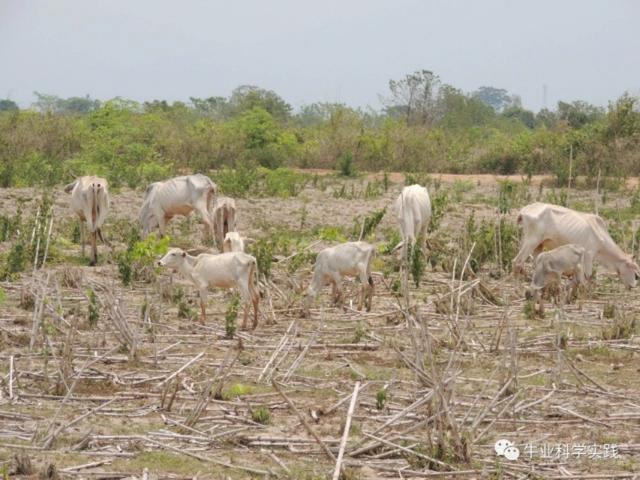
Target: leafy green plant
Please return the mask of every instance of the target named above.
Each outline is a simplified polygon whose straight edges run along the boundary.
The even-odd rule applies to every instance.
[[[432,214],[430,222],[428,229],[429,232],[433,232],[437,230],[440,224],[440,222],[446,211],[449,201],[449,197],[446,191],[442,190],[433,195],[431,199]]]
[[[230,339],[234,336],[236,329],[236,324],[239,306],[240,304],[240,296],[235,292],[225,314],[225,328],[226,338]]]
[[[254,408],[250,410],[252,420],[257,423],[263,424],[264,425],[269,424],[271,419],[269,408],[262,406]]]
[[[271,274],[271,269],[273,254],[273,244],[267,239],[260,239],[255,242],[252,249],[252,253],[257,262],[258,271],[267,278],[270,278]]]
[[[386,212],[386,207],[375,211],[371,214],[366,216],[362,224],[358,221],[356,222],[354,227],[353,238],[357,240],[358,238],[366,239],[375,229],[379,224],[384,216]]]
[[[88,314],[87,318],[90,328],[94,328],[96,327],[100,317],[100,313],[99,308],[97,297],[93,289],[89,288],[91,289],[87,289],[87,296],[89,301],[88,306]]]
[[[356,176],[355,166],[354,168],[353,154],[349,151],[344,152],[340,158],[339,165],[339,171],[341,176],[348,177],[352,177]]]
[[[414,245],[407,249],[408,253],[409,263],[409,269],[413,279],[416,287],[419,287],[422,277],[424,273],[425,265],[425,261],[424,254],[420,247],[422,239],[419,237]]]
[[[377,410],[382,410],[386,404],[387,400],[387,389],[385,388],[381,388],[376,394],[376,406]]]
[[[124,285],[130,285],[132,280],[141,280],[150,281],[154,278],[157,267],[155,263],[159,257],[165,254],[168,250],[171,240],[169,236],[158,239],[155,234],[151,234],[144,240],[135,241],[135,237],[131,235],[130,239],[131,243],[126,251],[119,254],[117,258],[118,270],[122,281]]]

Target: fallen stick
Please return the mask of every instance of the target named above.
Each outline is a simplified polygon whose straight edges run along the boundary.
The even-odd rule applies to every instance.
[[[187,362],[181,367],[156,385],[156,387],[160,387],[161,386],[172,379],[177,375],[187,368],[189,366],[201,358],[205,353],[205,351],[202,351],[197,355],[193,358]]]
[[[324,452],[331,461],[336,461],[336,458],[328,447],[313,429],[304,416],[293,403],[289,398],[281,389],[275,380],[272,380],[272,385],[276,390],[283,398],[289,406],[299,418],[307,430],[321,447]]]
[[[340,475],[343,456],[349,434],[351,423],[355,408],[360,384],[358,380],[355,385],[348,411],[342,438],[340,443],[338,455],[335,468],[333,475],[332,480],[338,480]]]
[[[61,434],[65,430],[69,428],[78,423],[87,417],[99,411],[113,402],[118,398],[112,398],[112,399],[85,413],[77,417],[70,422],[66,423],[62,425],[48,436],[43,442],[43,449],[49,449],[55,440],[57,436]]]
[[[363,431],[363,435],[386,445],[393,448],[401,450],[429,461],[430,462],[437,464],[450,470],[455,470],[452,466],[446,463],[436,459],[415,451],[391,442],[387,440],[376,436]]]
[[[604,426],[611,429],[611,425],[604,422],[599,421],[583,415],[568,409],[560,406],[555,406],[551,407],[561,411],[569,414],[593,424]]]
[[[104,460],[102,461],[97,461],[80,465],[68,467],[60,470],[61,472],[68,473],[85,469],[92,468],[112,463],[108,460]]]
[[[9,373],[9,399],[13,399],[13,380],[14,362],[14,358],[13,354],[10,358]]]

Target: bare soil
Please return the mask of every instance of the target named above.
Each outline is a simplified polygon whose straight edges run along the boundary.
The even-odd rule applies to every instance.
[[[7,297],[0,307],[0,467],[17,479],[30,476],[15,471],[15,454],[27,453],[36,473],[53,464],[63,478],[304,478],[331,478],[335,464],[271,382],[275,381],[336,458],[352,391],[361,382],[343,462],[343,478],[484,478],[633,478],[640,470],[640,342],[636,333],[605,341],[614,320],[603,315],[613,306],[617,316],[637,319],[640,312],[639,290],[626,291],[612,275],[600,270],[593,289],[563,308],[548,301],[545,319],[525,318],[524,282],[489,264],[475,278],[457,279],[440,264],[428,268],[420,286],[409,283],[410,306],[390,287],[401,275],[392,267],[398,259],[381,254],[375,262],[375,298],[371,313],[354,310],[358,283],[345,279],[346,308],[332,306],[328,290],[317,300],[309,318],[300,318],[300,288],[309,281],[309,264],[291,273],[287,263],[273,263],[272,280],[263,284],[260,325],[256,331],[237,331],[233,339],[225,337],[225,316],[231,293],[211,291],[206,325],[178,317],[178,307],[161,292],[181,285],[191,309],[197,311],[197,294],[186,281],[161,271],[155,280],[124,287],[119,279],[115,256],[125,248],[123,232],[135,221],[143,193],[127,190],[112,194],[112,209],[104,231],[113,248],[101,245],[99,266],[89,267],[70,237],[73,226],[65,193],[55,192],[52,260],[42,270],[24,272],[16,281],[0,283]],[[285,232],[313,235],[337,226],[344,235],[356,228],[363,216],[390,204],[400,191],[401,175],[391,175],[391,188],[377,198],[335,198],[341,180],[328,178],[324,189],[307,187],[297,198],[237,199],[239,231],[254,239]],[[440,176],[444,188],[451,189],[452,200],[438,231],[431,236],[453,244],[472,210],[477,218],[496,219],[497,176]],[[120,334],[107,307],[100,307],[97,327],[88,325],[88,289],[94,289],[101,303],[112,293],[137,342],[137,358],[132,358],[118,340]],[[202,245],[202,227],[196,217],[171,223],[173,244],[187,248]],[[0,214],[12,215],[20,202],[26,215],[40,193],[33,189],[0,189]],[[508,439],[520,449],[520,458],[511,461],[495,454],[494,445],[498,439]],[[388,210],[372,242],[383,245],[396,223]],[[189,422],[204,390],[221,387],[221,395],[211,397],[195,422]],[[529,189],[530,199],[543,199],[548,191],[535,177]],[[570,200],[588,203],[596,197],[592,191],[573,191]],[[348,191],[359,192],[372,176],[346,182]],[[624,191],[609,196],[611,204],[628,204],[629,194]],[[453,183],[461,179],[470,183],[455,198]],[[336,242],[324,240],[311,246],[313,252]],[[466,446],[468,458],[460,458],[456,440]],[[23,295],[35,297],[32,305],[20,306]],[[151,307],[148,318],[142,312],[145,304]]]

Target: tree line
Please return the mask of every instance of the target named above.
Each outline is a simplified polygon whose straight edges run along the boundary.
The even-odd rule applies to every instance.
[[[572,159],[572,173],[593,182],[599,177],[618,177],[640,174],[640,114],[638,98],[625,94],[602,109],[583,101],[559,102],[554,109],[543,109],[536,113],[522,107],[519,97],[499,88],[485,86],[469,94],[443,82],[434,72],[421,70],[389,82],[389,91],[380,97],[382,110],[353,108],[341,103],[315,103],[295,109],[275,92],[254,86],[239,86],[227,97],[190,98],[189,102],[157,100],[141,103],[121,98],[101,102],[88,96],[66,98],[34,92],[37,99],[29,109],[21,109],[9,99],[0,100],[0,186],[56,185],[82,174],[93,173],[107,177],[113,185],[137,187],[180,172],[263,167],[270,169],[281,167],[341,169],[346,175],[358,171],[386,171],[521,174],[553,173],[559,185],[567,184],[569,173],[569,155]]]

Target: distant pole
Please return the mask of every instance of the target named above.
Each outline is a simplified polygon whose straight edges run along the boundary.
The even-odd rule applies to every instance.
[[[547,95],[548,91],[547,86],[546,84],[543,84],[543,94],[542,103],[542,107],[546,109],[547,107]]]

